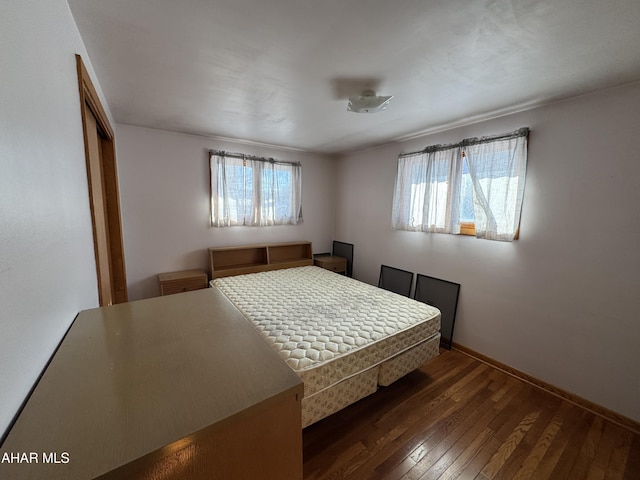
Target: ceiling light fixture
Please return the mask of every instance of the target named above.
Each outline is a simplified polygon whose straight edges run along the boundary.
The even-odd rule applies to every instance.
[[[349,111],[357,113],[375,113],[384,110],[388,105],[393,96],[376,96],[375,92],[371,90],[364,90],[360,96],[353,96],[349,97],[349,101],[347,109]]]

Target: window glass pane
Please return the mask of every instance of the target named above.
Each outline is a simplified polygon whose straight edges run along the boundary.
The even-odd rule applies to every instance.
[[[462,168],[462,177],[460,195],[460,207],[459,220],[463,223],[474,223],[473,196],[473,187],[468,164],[467,159],[463,157]]]
[[[412,182],[410,191],[406,192],[411,195],[408,202],[409,206],[409,213],[410,225],[414,227],[418,227],[422,225],[424,213],[424,202],[426,186],[426,182],[416,183]]]
[[[221,207],[221,211],[229,211],[229,221],[235,224],[244,222],[245,217],[250,216],[252,208],[252,198],[250,193],[252,189],[252,173],[251,168],[247,168],[240,165],[227,164],[225,171],[221,172],[224,166],[220,165],[220,174],[224,179],[224,188],[219,191],[218,200]],[[249,195],[245,194],[249,191]]]
[[[424,213],[424,203],[426,187],[424,165],[414,163],[411,165],[410,174],[410,189],[405,190],[405,201],[409,208],[409,216],[408,214],[409,224],[413,227],[419,227],[422,225]]]
[[[449,173],[450,165],[447,157],[433,160],[431,173],[427,187],[429,191],[428,200],[429,211],[428,212],[428,228],[442,229],[446,227],[447,221],[447,208],[449,193]]]
[[[524,189],[524,182],[526,171],[526,136],[521,135],[508,139],[482,143],[470,146],[468,152],[475,194],[474,205],[476,216],[475,224],[477,237],[508,241],[513,240],[518,226]]]
[[[289,218],[295,214],[292,210],[291,193],[293,190],[293,185],[291,171],[291,167],[277,167],[275,170],[275,177],[274,182],[275,186],[274,191],[275,195],[274,202],[275,219],[280,219]]]

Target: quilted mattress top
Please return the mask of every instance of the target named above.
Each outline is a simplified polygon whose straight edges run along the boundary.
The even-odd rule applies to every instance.
[[[423,335],[438,332],[440,325],[440,313],[437,308],[315,266],[302,267],[220,278],[213,280],[212,284],[221,290],[256,326],[290,367],[299,372],[336,359],[402,332],[415,329],[416,325],[422,324]]]

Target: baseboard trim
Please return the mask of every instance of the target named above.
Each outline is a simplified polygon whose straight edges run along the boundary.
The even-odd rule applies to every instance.
[[[520,380],[570,402],[617,425],[629,430],[635,434],[640,435],[640,423],[572,393],[550,384],[484,355],[454,341],[451,348],[495,368]]]

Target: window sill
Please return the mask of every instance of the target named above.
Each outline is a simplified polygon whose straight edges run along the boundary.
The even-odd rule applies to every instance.
[[[461,223],[460,226],[460,235],[476,236],[475,224],[470,222],[465,222],[467,223]],[[519,228],[518,228],[515,233],[514,240],[517,240],[519,237]]]

